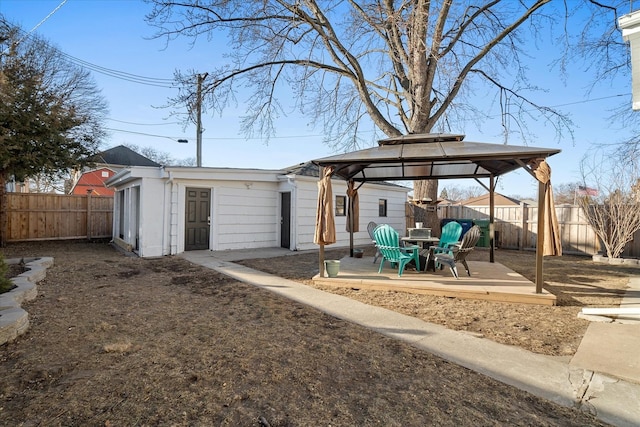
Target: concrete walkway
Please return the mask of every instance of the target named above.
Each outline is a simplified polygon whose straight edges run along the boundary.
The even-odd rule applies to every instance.
[[[568,407],[576,407],[596,415],[599,419],[617,426],[640,426],[640,372],[636,372],[637,382],[613,376],[611,372],[599,371],[595,360],[610,357],[608,353],[597,355],[581,345],[577,355],[582,352],[581,363],[569,363],[560,359],[532,353],[517,347],[503,345],[462,332],[455,331],[383,308],[367,305],[345,297],[321,291],[302,284],[248,268],[232,262],[234,260],[286,255],[293,252],[277,249],[217,252],[205,251],[184,252],[180,256],[192,262],[212,269],[241,281],[269,290],[290,299],[310,306],[341,319],[364,326],[387,336],[405,341],[418,348],[538,396]],[[638,328],[629,330],[632,336],[628,347],[617,358],[637,361],[640,350],[640,325],[624,325]],[[606,336],[615,335],[609,330],[597,331],[590,337],[591,325],[586,337],[590,346]],[[610,324],[598,324],[602,326],[614,326]]]
[[[617,378],[640,384],[640,315],[632,315],[607,317],[603,316],[581,315],[585,319],[592,320],[576,353],[570,363],[574,366],[610,375]],[[620,308],[640,308],[640,277],[631,278],[625,297],[621,300]]]

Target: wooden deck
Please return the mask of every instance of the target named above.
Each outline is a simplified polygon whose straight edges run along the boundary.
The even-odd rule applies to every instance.
[[[340,272],[336,278],[321,278],[317,274],[313,279],[314,283],[331,286],[388,291],[397,291],[460,298],[496,301],[501,302],[547,305],[556,305],[556,296],[544,290],[540,295],[535,293],[535,284],[517,273],[498,263],[468,261],[472,276],[467,276],[463,266],[458,266],[460,277],[457,281],[446,266],[443,270],[423,272],[417,272],[412,268],[404,271],[402,277],[398,277],[397,269],[392,269],[387,261],[381,274],[378,273],[379,263],[373,264],[372,257],[354,258],[348,256],[341,259]]]

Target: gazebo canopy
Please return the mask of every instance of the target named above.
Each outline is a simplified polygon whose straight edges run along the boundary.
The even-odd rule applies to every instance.
[[[533,160],[544,159],[561,151],[554,149],[463,141],[465,135],[445,134],[413,134],[380,140],[380,146],[314,160],[313,163],[323,167],[335,166],[334,175],[346,179],[360,182],[375,181],[476,178],[496,177],[530,164]]]

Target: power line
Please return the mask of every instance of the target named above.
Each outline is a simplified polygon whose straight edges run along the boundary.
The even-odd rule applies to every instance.
[[[70,62],[89,70],[118,79],[149,86],[171,89],[179,88],[181,86],[174,79],[150,77],[112,69],[94,64],[75,57],[64,52],[54,46],[50,45],[48,41],[44,41],[48,46],[56,51]],[[581,104],[608,99],[616,97],[627,96],[626,94],[619,94],[602,97],[578,101],[551,106],[548,108],[555,108]],[[31,33],[36,29],[65,4],[67,0],[63,0],[58,6],[29,32],[25,32],[24,37],[20,41],[32,36]],[[24,32],[20,27],[19,31]],[[247,139],[245,138],[234,138],[237,139]],[[229,138],[219,138],[223,140]]]
[[[616,95],[612,95],[596,98],[573,102],[552,106],[549,108],[555,108],[567,106],[571,105],[575,105],[587,103],[597,101],[613,98],[617,97],[628,96],[628,94],[618,94]]]
[[[123,129],[109,128],[104,129],[114,132],[128,133],[133,134],[145,136],[161,138],[174,140],[181,139],[185,139],[185,135],[179,136],[171,136],[148,133],[143,132],[133,131]],[[217,140],[221,141],[240,140],[261,140],[264,138],[256,138],[234,137],[203,137],[202,140]],[[315,135],[302,135],[280,136],[275,136],[269,138],[271,139],[312,138],[321,137],[325,135],[320,134]]]
[[[629,94],[617,94],[615,95],[604,96],[598,98],[588,99],[561,104],[550,106],[548,108],[552,109],[574,105],[584,104],[592,102],[604,100],[618,97],[629,96]],[[533,108],[529,109],[523,111],[527,112],[534,112],[540,110]],[[502,116],[500,115],[493,115],[487,117],[492,119]]]
[[[163,88],[174,89],[181,86],[173,79],[169,78],[163,78],[149,77],[104,67],[75,57],[62,51],[57,47],[50,44],[48,40],[42,40],[49,48],[55,51],[64,59],[78,66],[94,72],[134,83]],[[34,37],[30,32],[28,33],[18,27],[18,31],[23,32],[24,36],[20,40],[20,42],[28,38]],[[40,25],[39,23],[34,29]],[[52,12],[49,16],[54,13]]]
[[[129,124],[139,126],[160,126],[167,125],[182,124],[179,122],[174,122],[154,123],[140,123],[125,121],[115,119],[111,118],[107,118],[107,120],[111,121],[125,124]]]
[[[65,59],[79,66],[104,75],[131,82],[150,86],[173,89],[179,87],[179,84],[172,79],[149,77],[139,75],[100,66],[80,59],[65,53],[54,47]]]
[[[555,108],[573,105],[583,104],[617,97],[628,96],[628,94],[616,94],[618,95],[613,95],[590,99],[561,104],[549,107],[550,108]],[[175,140],[184,138],[184,136],[171,136],[151,134],[142,132],[131,131],[120,129],[114,129],[112,128],[107,130],[118,132],[129,133],[147,136],[163,138]],[[253,140],[262,140],[263,138],[231,137],[203,137],[202,140],[219,141],[227,141],[242,140],[246,141]],[[323,133],[313,135],[299,135],[277,136],[273,136],[268,139],[274,140],[280,139],[303,138],[313,138],[324,137]],[[145,124],[121,121],[113,119],[108,119],[113,121],[128,124],[145,126]],[[163,125],[161,124],[148,124],[150,126]],[[168,124],[180,124],[175,122],[173,123],[165,123]]]
[[[163,135],[153,134],[142,132],[132,131],[119,129],[109,128],[104,128],[104,129],[109,131],[126,133],[139,135],[153,137],[157,138],[161,138],[173,140],[183,139],[184,137],[185,136],[175,137]]]

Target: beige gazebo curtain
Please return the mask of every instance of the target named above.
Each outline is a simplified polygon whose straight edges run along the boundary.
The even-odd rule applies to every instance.
[[[543,256],[562,256],[562,251],[561,238],[559,228],[553,197],[551,182],[551,169],[545,160],[533,162],[532,167],[533,173],[540,183],[544,185],[544,199],[543,203],[544,209],[544,233]]]
[[[319,245],[319,273],[320,277],[324,277],[324,246],[332,244],[336,242],[336,233],[333,209],[333,196],[332,191],[331,178],[335,169],[334,167],[326,167],[320,169],[321,174],[321,178],[318,183],[318,193],[314,239],[314,243]]]
[[[346,232],[359,232],[359,200],[358,191],[353,180],[349,180],[347,187],[347,194],[349,201],[349,207],[347,211]],[[353,230],[351,225],[353,224]]]
[[[315,244],[324,245],[329,245],[336,242],[336,233],[333,209],[333,198],[331,182],[331,177],[335,168],[333,167],[327,167],[322,170],[323,175],[318,183],[318,193],[314,242]]]

